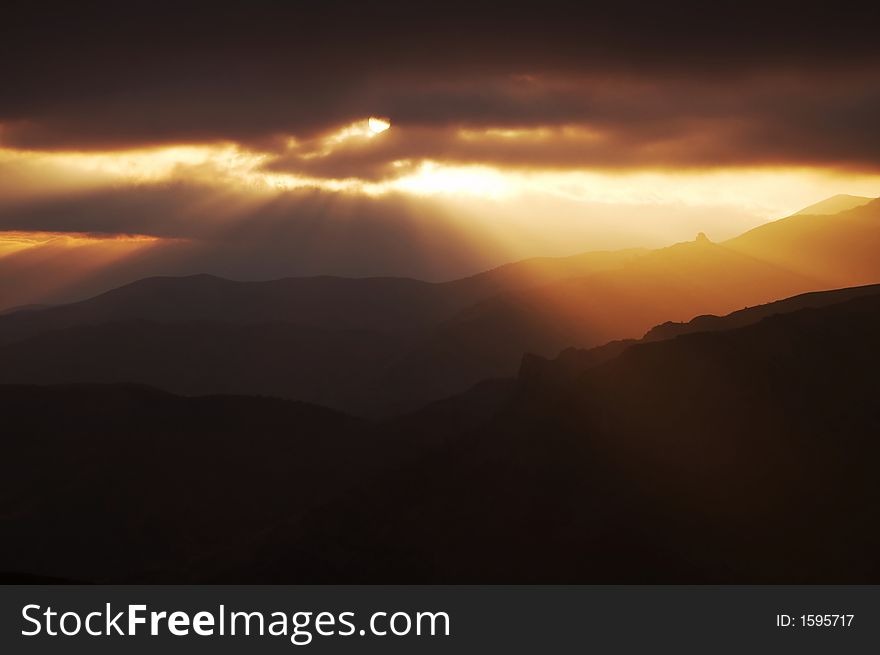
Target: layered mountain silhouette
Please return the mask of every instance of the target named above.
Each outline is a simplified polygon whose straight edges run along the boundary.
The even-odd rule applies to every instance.
[[[148,278],[79,303],[0,315],[0,383],[139,383],[182,394],[263,394],[316,403],[363,416],[389,416],[462,391],[484,379],[514,376],[524,352],[551,357],[565,347],[590,348],[616,339],[637,338],[659,322],[687,320],[698,314],[721,314],[813,290],[872,283],[880,279],[880,200],[837,196],[786,219],[769,223],[728,242],[715,244],[702,234],[695,240],[652,251],[637,250],[589,253],[573,257],[527,260],[464,279],[437,284],[405,279],[292,278],[265,282],[236,282],[205,275],[178,278]],[[842,207],[846,210],[832,215],[821,213]]]
[[[241,283],[205,275],[142,280],[82,302],[52,307],[26,307],[0,314],[0,414],[3,418],[0,573],[8,581],[174,582],[879,582],[875,471],[880,425],[876,407],[877,329],[880,325],[880,200],[837,197],[721,244],[705,237],[653,251],[604,252],[520,262],[441,285],[403,279],[303,278]]]
[[[405,334],[433,324],[476,302],[500,292],[615,268],[644,253],[638,249],[612,252],[598,252],[563,258],[539,258],[506,265],[471,277],[446,283],[430,283],[404,278],[358,278],[321,277],[289,278],[263,282],[237,282],[209,275],[146,278],[81,302],[42,309],[38,306],[10,313],[0,323],[0,344],[38,334],[71,327],[129,320],[143,320],[161,323],[176,323],[194,321],[251,324],[282,322],[320,328],[380,330],[397,334]]]
[[[526,260],[454,282],[434,284],[404,279],[297,278],[265,282],[235,282],[206,275],[178,278],[149,278],[82,302],[38,311],[21,311],[0,317],[0,383],[141,383],[184,394],[227,393],[266,394],[314,402],[366,415],[386,414],[411,409],[465,388],[495,372],[481,367],[477,376],[454,369],[445,374],[438,391],[433,383],[444,372],[427,369],[423,383],[394,376],[394,367],[444,323],[474,303],[503,291],[617,267],[643,254],[639,249],[616,252],[596,252],[567,258]]]
[[[492,422],[466,433],[412,467],[363,486],[278,534],[257,559],[266,579],[464,582],[869,582],[880,578],[876,555],[880,534],[876,519],[880,488],[873,468],[880,450],[874,380],[880,357],[875,341],[880,322],[880,293],[817,309],[804,309],[767,318],[747,327],[631,346],[618,356],[587,367],[565,385],[525,385]]]
[[[556,360],[526,358],[518,380],[487,381],[465,393],[391,420],[367,421],[306,404],[270,398],[226,396],[188,398],[131,385],[0,386],[0,409],[5,421],[3,475],[1,568],[13,579],[58,579],[87,581],[360,582],[616,582],[877,583],[880,487],[873,469],[880,450],[875,378],[880,362],[880,286],[811,294],[721,317],[707,329],[680,330],[670,339],[652,329],[647,340],[614,342],[590,351],[568,351]],[[542,373],[565,365],[566,375]]]

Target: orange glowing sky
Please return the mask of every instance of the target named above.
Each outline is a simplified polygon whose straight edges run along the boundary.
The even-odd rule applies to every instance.
[[[303,144],[291,138],[283,148],[268,151],[233,143],[181,144],[105,151],[29,150],[6,148],[0,150],[0,168],[10,172],[0,183],[0,218],[9,228],[0,232],[0,272],[6,279],[3,307],[65,297],[93,278],[96,291],[117,273],[120,280],[156,273],[192,273],[204,270],[242,277],[273,277],[294,273],[387,274],[446,279],[529,256],[562,255],[588,250],[659,246],[691,238],[700,230],[720,240],[838,193],[873,196],[880,187],[880,174],[813,166],[628,167],[623,169],[571,166],[566,168],[423,159],[392,162],[390,174],[358,176],[357,163],[346,166],[344,175],[332,176],[318,164],[355,150],[363,154],[388,147],[381,142],[406,128],[368,117],[332,130]],[[508,148],[522,140],[533,150],[566,138],[557,131],[493,129],[460,131],[454,138],[474,147],[503,140]],[[266,240],[291,241],[291,258],[305,239],[331,241],[308,245],[317,255],[304,267],[278,265],[263,269],[238,262],[228,271],[230,261],[262,258]],[[229,255],[224,244],[213,257],[179,254],[166,261],[156,255],[168,243],[176,253],[184,242],[198,250],[230,240],[252,227],[257,237],[246,251]],[[399,240],[420,257],[384,260],[388,239]],[[352,267],[339,267],[363,248],[374,248],[377,254]],[[324,223],[323,229],[290,232],[304,217]],[[289,169],[293,159],[322,172],[318,175]],[[288,262],[285,250],[272,247],[267,259]],[[383,224],[386,207],[405,216]],[[363,210],[373,215],[360,228],[352,226]],[[274,215],[269,228],[262,217],[266,211]],[[9,280],[23,279],[11,290]]]
[[[403,275],[435,280],[458,277],[518,258],[630,247],[655,247],[692,238],[699,231],[718,241],[836,194],[880,195],[880,154],[876,117],[880,109],[880,49],[867,17],[829,26],[837,18],[763,4],[713,7],[691,2],[671,9],[650,2],[637,11],[595,6],[584,16],[578,3],[550,3],[540,15],[517,6],[450,2],[426,19],[409,3],[386,2],[380,7],[268,7],[224,12],[211,5],[155,3],[147,13],[100,1],[83,9],[62,5],[50,11],[21,7],[7,15],[0,44],[0,273],[53,288],[92,281],[94,288],[142,275],[205,272],[250,279],[302,274]],[[52,293],[15,293],[7,282],[0,303],[53,299]]]
[[[836,193],[872,196],[880,189],[880,172],[845,170],[824,166],[790,165],[689,167],[657,166],[610,168],[581,166],[507,166],[501,162],[445,161],[428,157],[390,161],[388,175],[375,179],[367,161],[361,175],[357,161],[346,165],[340,175],[283,170],[293,160],[318,169],[323,161],[335,162],[355,149],[364,159],[386,148],[382,141],[407,128],[391,127],[389,120],[370,117],[345,125],[303,145],[291,137],[283,150],[263,151],[232,143],[174,145],[106,151],[47,151],[0,149],[0,167],[8,173],[0,183],[0,195],[7,203],[106,188],[184,183],[210,185],[225,193],[268,196],[305,189],[379,197],[397,194],[449,203],[454,206],[496,204],[499,212],[514,212],[523,205],[568,203],[567,215],[553,226],[565,240],[565,224],[590,223],[589,205],[596,203],[630,208],[634,215],[643,207],[725,208],[754,221],[781,217]],[[553,147],[566,138],[566,130],[459,130],[451,140],[488,147],[500,141],[515,149],[520,141],[533,150]],[[673,225],[665,235],[663,225],[643,225],[655,240],[668,241],[688,236]],[[712,216],[706,215],[706,230],[718,229],[725,237],[740,231],[744,224],[712,225]],[[576,131],[570,139],[581,139]]]

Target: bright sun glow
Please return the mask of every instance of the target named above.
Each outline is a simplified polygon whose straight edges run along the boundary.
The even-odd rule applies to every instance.
[[[880,175],[843,173],[805,168],[721,169],[706,171],[639,171],[619,172],[595,170],[562,171],[507,169],[497,166],[452,164],[439,161],[400,161],[401,176],[373,182],[355,177],[326,178],[271,171],[265,167],[274,155],[231,144],[213,144],[151,148],[112,152],[34,152],[0,149],[0,164],[17,173],[16,179],[0,179],[0,190],[9,197],[36,195],[44,198],[55,190],[70,191],[63,181],[70,180],[84,188],[120,183],[151,183],[178,180],[261,193],[308,188],[379,196],[388,193],[402,193],[417,196],[443,196],[508,201],[515,204],[524,199],[555,198],[576,204],[731,207],[761,218],[778,218],[838,192],[875,197],[880,184]],[[346,141],[357,142],[376,138],[391,125],[387,119],[372,117],[351,124],[316,141],[316,148],[302,157],[324,157]]]
[[[389,129],[391,125],[390,120],[384,118],[376,117],[369,117],[368,124],[369,128],[372,132],[377,134],[385,131]]]
[[[455,194],[464,194],[496,199],[511,195],[516,189],[516,185],[505,179],[504,174],[493,168],[484,166],[444,166],[434,162],[426,161],[419,166],[416,172],[376,186],[375,191],[382,192],[390,190],[402,191],[418,195]]]

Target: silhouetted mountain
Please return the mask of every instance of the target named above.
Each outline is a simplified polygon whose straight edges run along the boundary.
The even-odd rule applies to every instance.
[[[248,324],[286,322],[312,328],[359,329],[404,333],[421,328],[449,315],[470,301],[466,296],[458,300],[438,285],[407,279],[384,278],[354,279],[325,277],[284,279],[264,282],[238,282],[207,275],[198,275],[182,278],[148,278],[78,303],[54,307],[41,311],[11,314],[0,319],[0,342],[6,343],[29,336],[60,329],[111,322],[139,320],[167,323],[202,321]]]
[[[815,290],[880,281],[880,200],[868,200],[864,206],[832,216],[798,215],[770,223],[724,244],[713,244],[706,236],[634,257],[619,267],[502,294],[475,304],[457,315],[388,369],[387,378],[399,385],[425,386],[427,396],[449,393],[482,378],[512,375],[517,370],[521,352],[551,356],[568,346],[587,348],[616,339],[637,337],[671,316],[683,321],[700,314],[720,314]],[[826,210],[856,202],[835,196],[822,204]],[[436,371],[427,384],[423,383],[428,371]]]
[[[552,328],[553,317],[543,317],[534,325],[489,313],[483,320],[478,302],[501,290],[522,289],[624,266],[644,257],[642,250],[592,253],[569,258],[528,260],[447,284],[429,284],[411,280],[308,278],[256,283],[233,282],[209,276],[146,279],[80,303],[0,318],[0,363],[0,381],[26,383],[129,382],[153,385],[178,393],[263,393],[315,402],[361,414],[382,415],[407,411],[464,389],[485,378],[513,375],[523,350],[552,350],[568,343],[583,343],[583,335],[567,329],[558,334]]]
[[[765,582],[867,583],[880,581],[878,512],[880,488],[874,469],[880,449],[875,377],[879,366],[880,295],[862,289],[831,292],[844,302],[796,310],[803,298],[778,304],[784,311],[737,329],[687,334],[665,341],[612,343],[590,352],[567,351],[562,358],[580,366],[559,377],[534,376],[526,364],[518,382],[495,380],[392,421],[368,422],[309,405],[276,399],[227,396],[185,398],[139,386],[0,386],[0,413],[4,418],[3,494],[0,498],[0,570],[12,574],[88,581],[359,582]]]
[[[524,351],[549,356],[568,346],[588,347],[623,337],[635,337],[672,315],[688,318],[712,308],[721,313],[815,288],[816,281],[702,239],[675,245],[634,259],[622,267],[534,288],[506,293],[471,306],[441,326],[388,369],[385,378],[389,387],[425,388],[426,398],[449,394],[483,378],[515,375]]]
[[[430,283],[404,278],[359,278],[319,277],[289,278],[260,282],[238,282],[209,275],[146,278],[81,302],[2,317],[0,321],[0,344],[49,331],[85,325],[132,320],[143,320],[164,323],[206,321],[247,324],[286,322],[306,327],[327,327],[335,329],[362,329],[404,334],[431,326],[473,303],[503,291],[526,287],[619,266],[642,253],[639,249],[615,252],[596,252],[565,258],[538,258],[510,264],[467,278],[446,283]]]
[[[795,215],[830,215],[835,214],[862,206],[876,199],[875,198],[856,196],[845,194],[839,194],[802,209],[795,213]]]
[[[207,551],[234,549],[280,517],[294,517],[375,466],[383,444],[377,435],[366,441],[362,422],[329,410],[300,403],[263,398],[220,396],[187,399],[140,386],[66,386],[44,387],[0,386],[4,457],[0,459],[3,481],[0,556],[0,570],[91,581],[148,576],[172,569],[183,575],[188,561]]]
[[[880,285],[864,286],[808,293],[737,311],[724,316],[701,315],[687,322],[668,322],[655,326],[640,339],[617,340],[591,349],[567,348],[551,359],[530,353],[524,355],[519,372],[520,384],[525,388],[540,386],[548,387],[571,383],[587,370],[616,357],[632,346],[641,343],[666,340],[693,333],[729,330],[754,324],[765,318],[809,308],[819,308],[841,303],[853,299],[880,293]]]
[[[37,304],[30,304],[28,305],[16,306],[5,309],[0,311],[0,315],[6,315],[21,312],[35,311],[39,310],[48,309],[51,305]]]
[[[63,580],[86,582],[117,581],[204,581],[218,575],[229,575],[230,563],[246,562],[274,531],[365,480],[402,467],[443,447],[448,437],[486,422],[508,401],[516,383],[512,380],[486,381],[460,396],[439,401],[415,413],[378,424],[360,420],[316,406],[269,398],[234,396],[180,397],[148,387],[129,385],[0,386],[0,411],[4,418],[4,454],[0,466],[4,482],[0,500],[0,578],[21,583]]]
[[[565,387],[529,385],[492,422],[459,437],[417,464],[351,490],[346,496],[310,513],[306,519],[276,530],[257,558],[258,579],[277,581],[467,582],[866,583],[880,581],[878,504],[880,488],[875,469],[880,450],[875,378],[880,362],[876,339],[880,324],[880,294],[825,307],[775,315],[738,330],[687,335],[671,340],[630,346],[620,356],[588,369]],[[254,567],[239,574],[253,580]]]
[[[79,303],[0,316],[0,381],[24,383],[141,382],[184,394],[228,393],[265,394],[315,402],[363,416],[385,416],[413,411],[427,403],[457,393],[485,379],[514,376],[524,351],[550,357],[566,347],[589,348],[613,340],[636,338],[663,321],[680,321],[704,314],[718,315],[808,291],[880,280],[880,200],[862,206],[833,216],[798,215],[763,226],[725,244],[712,243],[706,236],[658,250],[590,253],[573,257],[535,259],[508,265],[466,279],[437,284],[401,279],[296,278],[264,282],[234,282],[210,276],[146,279]]]
[[[787,313],[805,308],[817,308],[846,301],[853,298],[880,293],[880,285],[867,285],[860,287],[853,287],[828,291],[810,292],[782,300],[737,311],[725,316],[705,315],[698,316],[687,322],[667,322],[654,327],[645,334],[642,341],[656,341],[696,332],[707,332],[731,329],[752,324],[768,316]]]
[[[796,215],[758,227],[723,244],[736,252],[752,256],[815,279],[820,284],[815,288],[828,288],[876,283],[880,278],[880,259],[876,256],[880,248],[880,199],[874,199],[865,205],[832,215]]]
[[[609,342],[602,346],[586,349],[570,347],[565,349],[552,359],[531,353],[527,353],[523,356],[517,378],[521,389],[528,390],[534,387],[549,388],[569,384],[588,369],[604,363],[618,356],[631,346],[641,342],[640,340],[628,339]]]
[[[0,347],[0,383],[45,384],[85,383],[139,383],[182,394],[261,394],[296,399],[333,407],[348,407],[365,414],[372,412],[370,390],[380,369],[399,349],[399,339],[377,331],[315,328],[280,322],[246,325],[212,322],[159,323],[140,320],[74,327],[39,335]]]
[[[433,284],[403,279],[296,278],[264,282],[235,282],[205,275],[182,278],[149,278],[75,304],[0,316],[0,381],[24,383],[128,382],[148,384],[179,393],[262,393],[315,402],[369,416],[410,410],[463,389],[488,376],[481,367],[476,375],[461,375],[456,369],[437,386],[432,381],[442,378],[442,371],[425,370],[423,384],[387,373],[436,328],[469,305],[504,290],[523,288],[620,265],[642,254],[640,250],[590,253],[567,258],[526,260],[451,283]]]

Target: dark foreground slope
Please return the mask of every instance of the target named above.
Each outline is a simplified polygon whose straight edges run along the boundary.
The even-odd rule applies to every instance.
[[[503,414],[412,467],[361,488],[274,536],[257,560],[258,579],[285,581],[459,582],[637,582],[863,583],[880,581],[880,483],[876,475],[880,430],[877,373],[880,368],[880,294],[835,305],[770,317],[748,327],[632,346],[612,360],[586,369],[566,386],[526,385]]]
[[[296,518],[307,508],[347,485],[363,466],[370,469],[381,445],[363,440],[363,424],[345,415],[300,403],[264,398],[230,397],[183,398],[148,388],[127,386],[0,387],[0,414],[3,418],[0,511],[0,572],[33,574],[85,581],[146,579],[172,571],[184,576],[189,561],[219,550],[240,548],[279,516]]]
[[[880,484],[876,476],[880,428],[877,375],[880,366],[880,293],[766,317],[742,328],[689,334],[665,341],[616,344],[566,362],[566,376],[524,373],[514,387],[505,381],[488,382],[463,395],[391,421],[365,422],[313,406],[266,398],[224,397],[185,398],[137,387],[0,387],[3,434],[0,571],[87,581],[359,582],[394,583],[441,582],[763,582],[880,583]]]
[[[465,431],[488,420],[513,392],[513,380],[484,382],[462,396],[435,403],[418,412],[377,424],[308,404],[272,398],[236,396],[181,397],[147,387],[128,385],[0,386],[0,414],[2,418],[0,472],[0,580],[10,582],[32,580],[186,582],[223,578],[233,564],[236,571],[254,566],[257,549],[272,539],[277,525],[294,524],[310,512],[373,477],[384,475],[443,447],[447,435]]]

